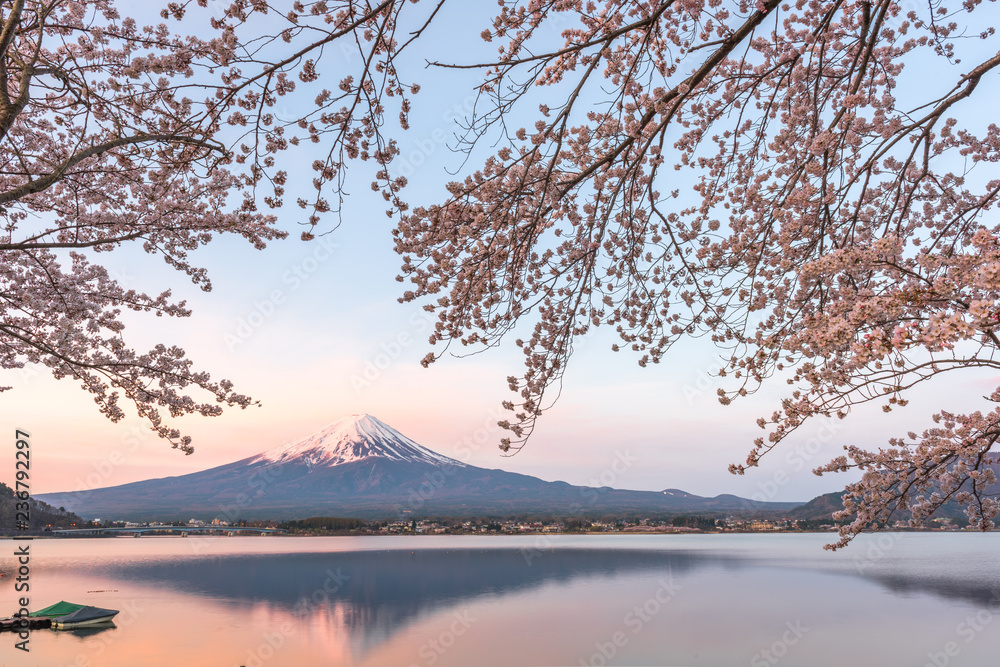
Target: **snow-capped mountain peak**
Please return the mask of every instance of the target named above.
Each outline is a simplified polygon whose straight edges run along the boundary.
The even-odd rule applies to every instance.
[[[344,417],[299,441],[281,446],[258,455],[252,460],[280,463],[302,460],[314,466],[333,466],[374,457],[400,461],[426,463],[438,465],[465,465],[460,462],[427,449],[371,415],[361,414]]]

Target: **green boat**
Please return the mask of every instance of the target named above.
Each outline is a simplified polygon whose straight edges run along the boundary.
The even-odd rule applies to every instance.
[[[105,609],[61,601],[55,604],[40,610],[29,613],[29,618],[50,618],[52,622],[52,627],[56,629],[70,629],[82,627],[87,627],[110,624],[119,611]]]

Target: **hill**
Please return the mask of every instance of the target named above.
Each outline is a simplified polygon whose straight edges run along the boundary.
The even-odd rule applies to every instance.
[[[0,534],[4,535],[27,534],[36,534],[44,531],[45,527],[62,528],[75,527],[84,524],[83,520],[78,516],[61,508],[57,508],[35,498],[29,500],[30,507],[28,513],[30,518],[27,530],[18,530],[18,513],[24,510],[18,507],[18,499],[13,489],[0,481]]]
[[[830,519],[833,512],[843,509],[842,500],[843,492],[839,491],[821,495],[798,507],[786,512],[786,518],[800,520],[821,520]],[[957,524],[964,524],[967,520],[963,506],[953,501],[948,501],[931,518],[946,518],[954,520]],[[894,514],[890,522],[899,521],[909,521],[911,517],[910,511],[901,511]],[[987,487],[987,493],[994,495],[1000,495],[1000,482]],[[988,465],[993,469],[998,480],[1000,480],[1000,463],[992,463]]]

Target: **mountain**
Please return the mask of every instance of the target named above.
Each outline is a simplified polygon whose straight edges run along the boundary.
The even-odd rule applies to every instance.
[[[786,513],[787,518],[792,519],[823,520],[829,520],[834,512],[843,509],[842,498],[844,491],[837,491],[817,496],[808,502]],[[947,502],[933,514],[931,518],[950,518],[960,525],[964,525],[968,522],[964,506],[952,500]],[[1000,496],[1000,462],[988,462],[985,467],[993,469],[997,482],[986,487],[986,494],[990,496]],[[902,510],[895,513],[890,520],[910,521],[911,516],[910,511]],[[968,488],[968,481],[964,488]]]
[[[844,491],[838,491],[825,494],[816,497],[804,504],[791,510],[787,514],[789,519],[802,520],[832,520],[832,514],[837,511],[843,509],[842,498]]]
[[[674,489],[659,492],[573,486],[564,482],[550,482],[526,475],[468,465],[428,449],[368,414],[348,416],[296,442],[235,462],[199,472],[79,492],[39,494],[39,498],[91,518],[145,520],[188,519],[285,519],[319,515],[385,519],[427,516],[498,516],[522,514],[558,516],[590,516],[632,513],[661,514],[724,513],[734,511],[785,510],[799,503],[758,502],[729,495],[705,498]]]

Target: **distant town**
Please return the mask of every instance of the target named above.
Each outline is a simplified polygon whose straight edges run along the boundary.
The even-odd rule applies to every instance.
[[[237,534],[242,530],[275,529],[289,535],[412,535],[511,534],[654,533],[658,534],[703,533],[811,532],[836,530],[838,524],[829,520],[753,519],[732,516],[723,518],[699,516],[683,516],[670,518],[619,519],[615,520],[506,518],[502,519],[404,519],[377,521],[335,517],[317,517],[287,521],[235,521],[190,519],[185,521],[153,522],[110,521],[98,519],[68,526],[82,531],[98,529],[134,529],[157,528],[161,531],[185,534],[192,529],[223,534]],[[897,521],[889,527],[893,530],[946,531],[962,530],[966,527],[948,518],[937,518],[916,529],[904,521]]]

